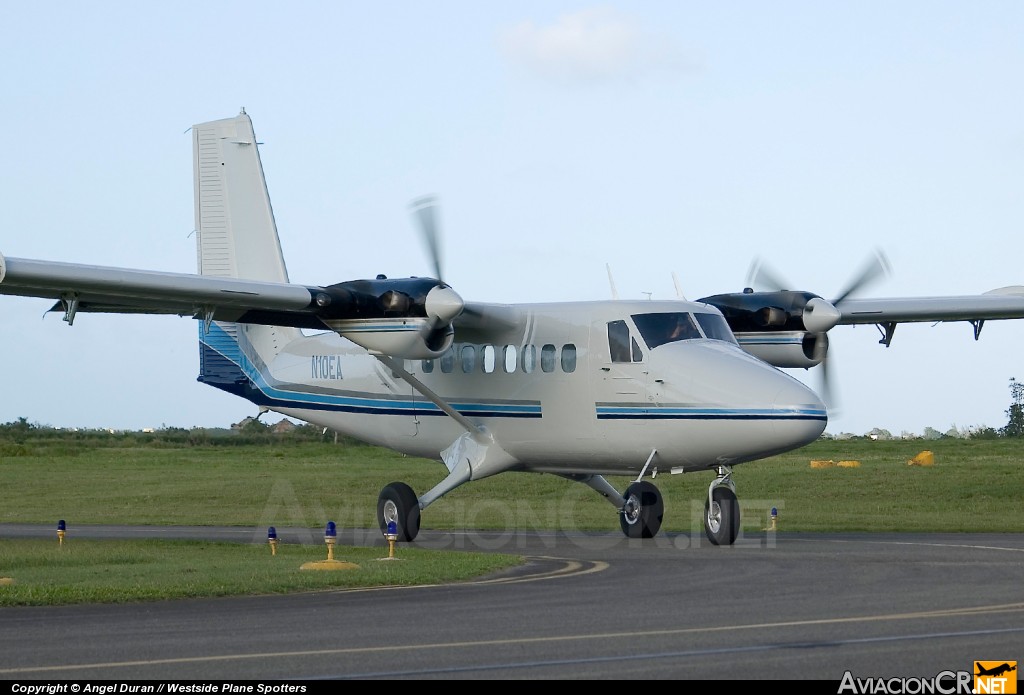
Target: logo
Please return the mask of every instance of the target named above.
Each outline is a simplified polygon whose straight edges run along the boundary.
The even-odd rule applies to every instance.
[[[1017,661],[974,661],[974,671],[973,692],[979,695],[998,694],[1017,694]]]

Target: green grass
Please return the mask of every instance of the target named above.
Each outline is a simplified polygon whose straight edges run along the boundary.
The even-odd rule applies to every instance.
[[[376,447],[302,444],[281,446],[86,449],[73,452],[0,456],[0,522],[95,524],[274,526],[321,527],[333,519],[341,528],[374,528],[377,495],[384,484],[401,479],[423,494],[447,474],[442,463],[407,457]],[[935,441],[820,441],[799,451],[735,467],[734,476],[748,529],[765,524],[770,507],[778,507],[780,529],[798,531],[1024,531],[1024,455],[1024,439],[972,440],[943,439]],[[509,473],[470,483],[451,492],[424,511],[422,528],[444,530],[467,528],[500,529],[616,530],[618,525],[615,509],[587,487],[551,475]],[[700,531],[703,499],[713,474],[709,471],[675,476],[660,474],[655,480],[665,499],[665,530]],[[811,469],[811,459],[859,460],[860,468]],[[936,464],[929,468],[907,466],[907,461],[924,448],[934,451]],[[609,479],[621,490],[631,481],[624,478]]]
[[[0,584],[0,606],[127,602],[202,597],[267,594],[462,581],[519,564],[521,559],[508,555],[462,552],[434,552],[400,545],[395,560],[382,561],[388,554],[385,548],[335,548],[334,559],[356,564],[357,568],[329,571],[301,569],[303,564],[327,559],[326,548],[280,543],[274,556],[267,545],[155,540],[113,541],[66,538],[62,546],[54,540],[21,539],[0,541],[0,576],[14,582]]]
[[[376,499],[382,485],[401,479],[423,494],[447,473],[442,463],[412,458],[370,446],[303,443],[285,445],[142,447],[82,447],[24,442],[0,446],[0,522],[54,524],[67,519],[68,539],[63,551],[52,541],[0,541],[0,577],[14,577],[14,585],[0,587],[0,605],[148,599],[311,590],[341,586],[452,581],[476,576],[519,562],[519,558],[398,546],[408,563],[377,563],[373,558],[382,550],[338,547],[337,556],[361,564],[359,572],[306,573],[295,569],[302,562],[325,558],[323,547],[281,545],[280,557],[271,558],[265,544],[194,544],[162,541],[104,542],[75,539],[75,524],[204,525],[323,528],[328,520],[342,528],[376,528]],[[770,508],[778,507],[780,531],[955,532],[1024,532],[1024,439],[970,440],[943,439],[935,441],[821,441],[796,452],[738,466],[734,470],[746,533],[766,527]],[[556,476],[510,472],[462,486],[424,510],[423,529],[553,530],[619,532],[615,509],[590,489]],[[702,533],[702,503],[713,474],[709,471],[675,476],[662,473],[654,480],[665,499],[664,531]],[[812,459],[858,460],[858,468],[810,468]],[[934,467],[907,466],[907,461],[926,448],[935,453]],[[630,481],[624,478],[609,479],[621,491]]]

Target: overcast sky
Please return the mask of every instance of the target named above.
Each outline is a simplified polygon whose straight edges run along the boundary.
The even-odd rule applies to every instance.
[[[1024,4],[1017,2],[515,2],[249,2],[110,3],[8,3],[0,29],[3,154],[0,253],[9,256],[186,272],[195,271],[190,125],[247,111],[253,119],[291,279],[305,284],[328,284],[360,277],[428,275],[431,267],[408,214],[408,201],[427,193],[440,196],[447,280],[468,300],[507,302],[608,299],[608,263],[621,297],[672,299],[674,272],[689,298],[742,289],[752,260],[762,258],[797,287],[830,297],[839,291],[875,247],[887,254],[894,274],[860,296],[969,295],[1024,282]],[[4,378],[0,393],[0,423],[23,417],[42,424],[88,427],[226,426],[258,411],[248,402],[198,384],[197,322],[173,317],[80,316],[70,329],[42,300],[0,297]],[[842,408],[827,430],[862,433],[878,425],[894,432],[1005,425],[1010,377],[1024,378],[1019,351],[1024,321],[989,321],[975,343],[969,324],[903,325],[887,350],[873,326],[832,330],[834,386]],[[817,386],[813,370],[798,376]]]

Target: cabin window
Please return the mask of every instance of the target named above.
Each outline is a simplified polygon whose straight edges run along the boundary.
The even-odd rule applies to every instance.
[[[543,372],[549,373],[554,371],[555,367],[555,357],[556,349],[554,345],[550,344],[545,344],[541,350],[541,368]]]
[[[631,344],[632,358],[633,362],[643,362],[643,353],[640,347],[635,338],[636,337],[631,337]]]
[[[481,356],[482,368],[484,373],[490,373],[494,372],[496,363],[496,353],[494,345],[484,345],[481,350]]]
[[[694,315],[707,338],[737,344],[735,337],[723,316],[711,313],[698,313]]]
[[[434,368],[434,359],[424,359],[421,364],[421,368],[423,373],[432,373]]]
[[[514,373],[517,368],[517,350],[515,345],[506,345],[503,350],[503,366],[505,373]]]
[[[454,370],[455,356],[455,350],[453,345],[444,353],[442,355],[440,359],[440,368],[443,373],[450,373]]]
[[[533,345],[527,345],[523,347],[522,354],[522,366],[523,372],[528,374],[534,372],[536,368],[536,347]]]
[[[463,372],[468,374],[473,372],[475,364],[476,352],[473,345],[464,345],[461,351],[461,367]]]
[[[703,338],[691,314],[684,312],[668,312],[664,313],[639,314],[631,316],[650,350],[670,342]]]
[[[561,365],[563,372],[568,373],[574,372],[576,368],[577,356],[576,346],[573,344],[567,344],[563,346],[561,354]]]

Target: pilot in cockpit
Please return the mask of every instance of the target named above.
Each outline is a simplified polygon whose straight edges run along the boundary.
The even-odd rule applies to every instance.
[[[690,339],[697,339],[702,337],[690,317],[688,313],[677,313],[675,316],[675,324],[670,330],[667,342],[671,342]]]

